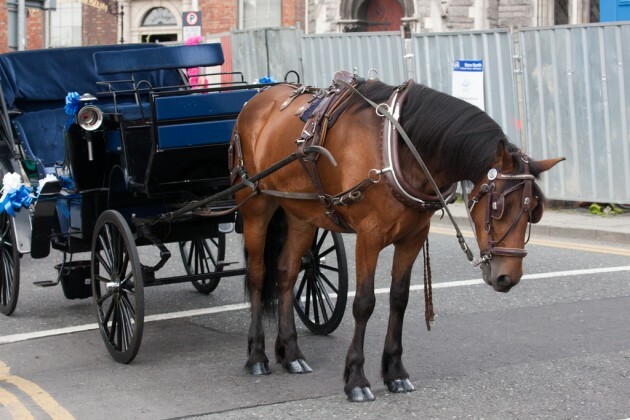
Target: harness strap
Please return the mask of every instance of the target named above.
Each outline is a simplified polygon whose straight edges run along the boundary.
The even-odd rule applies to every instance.
[[[304,127],[300,136],[296,141],[299,149],[315,146],[323,147],[327,132],[345,108],[347,101],[353,93],[339,86],[350,86],[356,84],[354,76],[347,72],[336,72],[333,81],[333,86],[326,91],[324,97],[316,107]],[[336,210],[334,201],[330,195],[325,192],[319,174],[316,164],[318,155],[313,155],[299,159],[300,164],[316,189],[317,197],[325,208],[327,217],[334,223],[346,232],[355,232],[352,228],[346,223]]]
[[[359,182],[347,190],[332,196],[326,193],[326,199],[336,206],[345,206],[360,201],[363,197],[363,192],[370,186],[380,182],[380,174],[377,170],[372,170],[365,179]],[[321,200],[321,195],[316,192],[294,192],[263,189],[259,191],[262,194],[273,196],[279,198],[305,200]],[[377,178],[373,178],[376,174]]]

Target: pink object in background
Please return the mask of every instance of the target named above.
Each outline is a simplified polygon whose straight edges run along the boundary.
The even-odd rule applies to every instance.
[[[208,85],[206,78],[203,76],[199,76],[199,68],[190,68],[185,70],[188,76],[190,85],[196,88],[206,88]],[[185,40],[185,45],[196,45],[200,44],[203,40],[203,36],[192,36]]]

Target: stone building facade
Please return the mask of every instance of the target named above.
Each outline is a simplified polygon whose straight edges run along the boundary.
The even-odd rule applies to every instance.
[[[201,35],[214,36],[236,29],[285,26],[297,27],[307,33],[398,30],[402,28],[408,33],[453,31],[540,26],[582,23],[598,21],[599,0],[254,0],[56,0],[56,11],[28,9],[27,24],[27,49],[65,46],[141,42],[182,42],[182,12],[198,10],[202,13]],[[0,53],[14,49],[8,34],[11,19],[7,18],[17,0],[0,0]]]
[[[340,32],[391,30],[401,26],[410,32],[433,32],[543,26],[551,26],[557,24],[573,24],[599,21],[599,0],[309,0],[305,29],[305,33]],[[386,11],[399,10],[398,17]]]

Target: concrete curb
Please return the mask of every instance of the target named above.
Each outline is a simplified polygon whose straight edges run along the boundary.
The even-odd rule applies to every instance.
[[[532,226],[532,237],[543,236],[570,239],[585,239],[602,242],[613,242],[619,244],[630,244],[630,211],[620,215],[613,215],[603,216],[590,214],[586,209],[552,209],[546,208],[541,222]],[[470,230],[469,224],[464,203],[457,202],[449,205],[449,209],[460,228],[464,230]],[[432,224],[438,226],[451,226],[451,222],[446,215],[440,219],[441,212],[437,212],[432,219]]]

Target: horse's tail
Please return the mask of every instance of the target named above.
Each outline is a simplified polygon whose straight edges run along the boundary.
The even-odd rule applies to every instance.
[[[268,315],[272,316],[276,316],[277,312],[278,296],[277,284],[278,276],[278,258],[285,242],[287,231],[287,218],[283,208],[278,208],[274,214],[267,227],[264,255],[264,263],[266,268],[261,298],[264,312]]]

